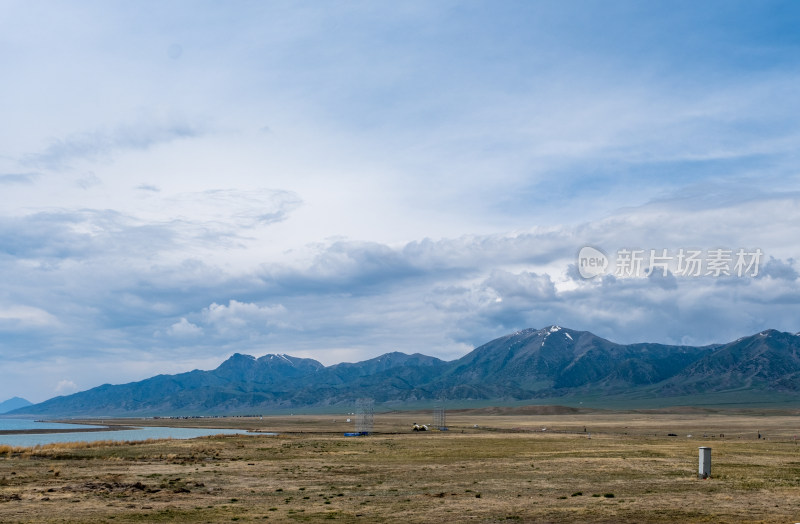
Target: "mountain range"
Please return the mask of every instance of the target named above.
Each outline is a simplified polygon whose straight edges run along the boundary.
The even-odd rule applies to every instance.
[[[769,330],[725,344],[702,346],[675,346],[651,343],[617,344],[590,333],[550,325],[542,329],[526,329],[490,341],[457,360],[447,361],[420,354],[389,353],[366,361],[325,366],[315,360],[271,353],[258,358],[236,353],[214,370],[197,370],[174,375],[159,375],[145,380],[119,385],[108,384],[15,410],[11,413],[56,416],[188,415],[262,412],[308,408],[351,408],[356,398],[367,397],[388,407],[443,400],[460,403],[492,401],[502,403],[559,398],[566,403],[576,399],[674,399],[724,397],[730,402],[759,398],[779,398],[800,401],[800,335]]]
[[[17,397],[13,397],[13,398],[0,402],[0,414],[2,414],[21,408],[32,405],[32,403],[27,400],[23,398]]]

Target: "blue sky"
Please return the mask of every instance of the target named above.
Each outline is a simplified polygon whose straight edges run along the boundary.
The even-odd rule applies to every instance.
[[[307,2],[34,2],[0,1],[0,133],[0,399],[18,395],[37,401],[107,383],[129,382],[160,373],[212,368],[232,353],[287,353],[331,363],[366,359],[394,350],[455,359],[483,342],[518,329],[558,324],[623,342],[706,343],[726,341],[767,328],[800,332],[798,282],[800,98],[800,6],[795,2]],[[628,249],[762,250],[759,274],[742,277],[580,278],[575,268],[578,250],[588,244],[611,254]]]

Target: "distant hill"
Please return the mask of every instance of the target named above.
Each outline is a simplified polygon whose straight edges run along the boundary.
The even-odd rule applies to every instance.
[[[257,358],[236,353],[214,370],[155,376],[146,380],[120,385],[106,385],[19,409],[13,413],[55,416],[120,415],[164,415],[226,413],[257,413],[271,410],[352,405],[356,398],[369,397],[387,406],[444,399],[455,401],[518,401],[559,398],[663,399],[716,394],[733,395],[743,401],[752,396],[768,397],[777,394],[800,400],[800,336],[771,330],[725,344],[696,347],[644,343],[621,345],[587,332],[552,326],[541,329],[526,329],[488,342],[459,359],[448,362],[420,354],[389,353],[370,360],[326,366],[314,360],[273,353]]]
[[[622,345],[614,343],[588,332],[551,326],[544,329],[527,329],[494,340],[476,349],[462,358],[452,362],[441,380],[445,387],[443,393],[449,398],[460,398],[467,388],[478,398],[512,398],[517,399],[558,396],[579,391],[600,392],[606,394],[623,393],[639,386],[657,383],[676,374],[692,363],[713,352],[714,347],[669,346],[658,344],[642,344]]]
[[[715,351],[692,363],[670,378],[658,389],[659,393],[669,395],[699,394],[706,391],[761,390],[788,393],[800,393],[800,334],[793,334],[772,330],[769,330],[717,347]]]
[[[27,407],[32,405],[32,403],[25,399],[20,397],[14,397],[0,403],[0,414],[4,414],[11,411],[21,408]]]

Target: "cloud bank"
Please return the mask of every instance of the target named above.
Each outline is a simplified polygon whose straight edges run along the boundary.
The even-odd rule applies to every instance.
[[[482,342],[518,329],[560,324],[623,342],[706,343],[726,341],[767,328],[798,332],[800,181],[797,168],[800,109],[797,99],[800,8],[784,1],[732,6],[725,2],[637,7],[625,2],[565,5],[518,2],[408,2],[395,6],[228,3],[224,6],[177,1],[133,6],[53,3],[40,10],[23,3],[6,6],[0,29],[10,50],[0,106],[4,118],[0,159],[0,356],[3,360],[0,399],[20,395],[35,401],[92,386],[215,365],[232,353],[289,353],[330,363],[365,359],[396,350],[456,359]],[[636,278],[613,274],[581,279],[576,254],[586,245],[614,254],[622,250],[762,250],[759,273],[747,276],[680,275],[675,267]]]

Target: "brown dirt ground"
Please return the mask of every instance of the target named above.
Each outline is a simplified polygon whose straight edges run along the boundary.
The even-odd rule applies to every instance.
[[[354,429],[344,415],[330,415],[211,419],[113,421],[125,425],[186,425],[209,427],[235,427],[280,433],[276,435],[221,436],[189,440],[59,445],[20,449],[0,448],[0,522],[283,522],[329,520],[372,522],[518,521],[536,522],[800,522],[800,447],[793,436],[800,435],[800,418],[795,413],[719,412],[644,412],[628,413],[560,411],[547,409],[457,411],[448,414],[449,431],[410,432],[411,423],[430,423],[430,412],[375,414],[375,433],[367,437],[343,437],[343,433]],[[712,446],[712,479],[697,480],[698,446]]]

